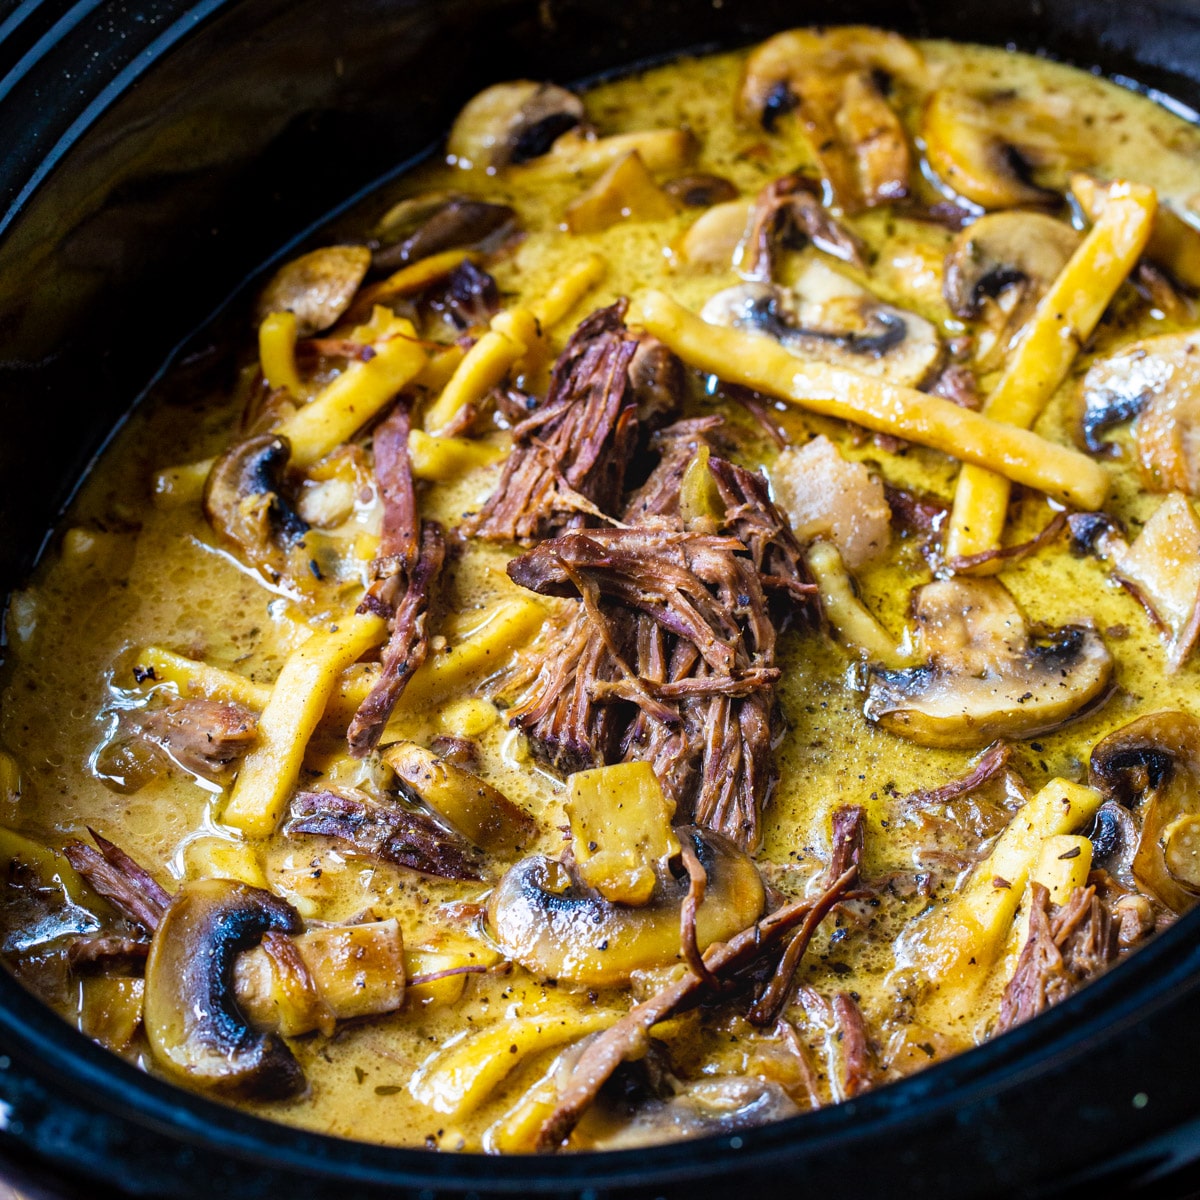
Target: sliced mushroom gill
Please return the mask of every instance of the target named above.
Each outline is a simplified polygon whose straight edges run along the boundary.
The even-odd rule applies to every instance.
[[[885,729],[923,746],[979,748],[998,738],[1023,738],[1057,728],[1104,697],[1112,675],[1112,658],[1095,630],[1084,626],[1067,626],[1042,632],[1031,631],[1011,595],[998,581],[959,578],[927,584],[915,595],[915,621],[925,664],[893,672],[876,668],[871,671],[865,715]]]
[[[1089,163],[1091,152],[1079,130],[1077,112],[1064,97],[1045,94],[1025,95],[1014,89],[974,93],[942,89],[932,94],[923,112],[921,129],[929,164],[944,183],[957,194],[988,210],[1059,203],[1070,172]]]
[[[1153,491],[1181,491],[1200,496],[1200,333],[1194,331],[1148,338],[1124,347],[1120,352],[1093,364],[1082,384],[1082,435],[1085,446],[1096,453],[1109,449],[1100,436],[1108,429],[1136,417],[1133,434],[1136,453],[1144,486]]]
[[[906,386],[918,386],[933,376],[943,357],[943,347],[934,325],[915,314],[885,304],[851,280],[815,260],[809,264],[791,289],[768,283],[746,283],[719,292],[708,301],[702,312],[704,321],[770,337],[799,359],[840,364]]]
[[[1141,831],[1131,867],[1135,880],[1176,913],[1191,909],[1200,893],[1200,722],[1183,712],[1167,711],[1144,716],[1110,734],[1093,748],[1090,761],[1090,781],[1107,799],[1141,813]]]
[[[1039,302],[1078,247],[1082,236],[1068,224],[1036,211],[1003,211],[984,215],[966,227],[955,238],[945,259],[944,296],[952,312],[959,317],[983,321],[987,338],[975,358],[984,370],[1000,366],[1003,357]]]
[[[763,43],[748,57],[738,92],[738,112],[771,132],[784,114],[794,110],[838,204],[848,212],[893,202],[907,196],[911,163],[907,137],[885,94],[895,80],[918,81],[924,73],[924,61],[918,50],[900,36],[860,25],[827,30],[798,29],[781,33]]]
[[[665,872],[646,905],[634,906],[610,902],[582,883],[570,865],[538,855],[518,863],[507,872],[488,901],[488,924],[492,936],[507,956],[539,977],[590,986],[615,986],[627,982],[634,971],[669,965],[681,958],[681,910],[689,889],[688,875],[680,869]],[[696,938],[700,950],[749,926],[761,915],[765,902],[764,885],[752,860],[723,835],[694,826],[675,830],[681,841],[688,838],[707,877],[706,893],[696,912]]]
[[[144,1024],[155,1062],[174,1079],[195,1086],[267,1098],[286,1098],[304,1089],[304,1076],[293,1054],[276,1034],[253,1030],[237,1004],[234,985],[235,959],[270,933],[293,934],[301,932],[302,922],[293,907],[270,893],[235,881],[208,879],[183,884],[156,928],[146,967]]]

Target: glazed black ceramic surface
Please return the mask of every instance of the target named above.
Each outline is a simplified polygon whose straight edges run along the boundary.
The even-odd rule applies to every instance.
[[[686,50],[747,43],[794,24],[865,21],[911,33],[1013,45],[1065,59],[1200,107],[1200,0],[921,0],[827,4],[757,0],[339,0],[210,0],[206,3],[0,0],[0,596],[21,581],[61,505],[109,432],[176,348],[197,375],[210,370],[204,339],[190,337],[254,269],[298,242],[337,206],[430,147],[467,97],[495,80],[524,76],[571,82]],[[276,1197],[475,1196],[904,1196],[1190,1194],[1200,1187],[1200,914],[1193,914],[1107,977],[1003,1039],[852,1102],[740,1135],[624,1153],[505,1159],[427,1154],[340,1141],[261,1122],[145,1076],[80,1036],[0,971],[0,1172],[32,1196]]]

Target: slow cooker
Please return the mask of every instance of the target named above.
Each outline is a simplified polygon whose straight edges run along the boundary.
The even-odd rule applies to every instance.
[[[1200,0],[848,0],[834,9],[800,0],[208,0],[1,0],[0,34],[0,596],[16,586],[35,561],[47,529],[108,434],[172,358],[200,376],[211,367],[202,330],[248,275],[299,246],[340,207],[431,149],[464,99],[492,81],[523,76],[576,83],[687,51],[737,46],[790,26],[830,21],[875,23],[913,35],[1007,44],[1097,70],[1196,121],[1200,100]],[[495,1159],[393,1149],[325,1137],[255,1119],[142,1074],[81,1036],[0,971],[0,1176],[26,1196],[281,1197],[554,1197],[796,1195],[959,1197],[1200,1194],[1200,913],[1192,913],[1118,969],[1043,1016],[990,1044],[848,1103],[738,1135],[617,1153]]]

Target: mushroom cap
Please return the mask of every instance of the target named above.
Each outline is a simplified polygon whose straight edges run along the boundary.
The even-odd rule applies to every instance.
[[[1085,626],[1067,626],[1034,636],[1008,591],[995,580],[960,578],[930,583],[917,592],[915,616],[927,663],[901,670],[872,669],[864,715],[884,728],[920,745],[966,749],[983,747],[997,738],[1026,738],[1054,729],[1100,700],[1108,691],[1113,661],[1097,632]]]
[[[501,244],[515,226],[516,214],[508,205],[487,202],[460,192],[434,191],[407,198],[392,206],[379,221],[376,230],[381,245],[374,255],[374,266],[380,270],[390,270],[443,251],[459,248],[492,249]]]
[[[1200,816],[1200,720],[1182,712],[1167,711],[1146,715],[1111,733],[1093,748],[1089,764],[1090,783],[1108,799],[1142,812],[1141,831],[1132,862],[1132,873],[1137,883],[1178,914],[1192,907],[1200,894],[1200,841],[1197,837],[1197,821]]]
[[[338,245],[318,249],[294,259],[279,269],[260,294],[256,307],[256,322],[261,322],[269,313],[289,311],[297,317],[297,337],[307,337],[331,327],[349,307],[371,264],[371,252],[363,245]]]
[[[744,118],[758,120],[769,130],[782,112],[793,106],[806,78],[839,76],[859,72],[881,72],[890,77],[918,82],[924,73],[924,60],[919,50],[900,35],[859,24],[827,29],[794,29],[777,34],[759,45],[747,58],[738,90],[738,112]]]
[[[568,866],[540,855],[520,861],[506,873],[488,901],[488,926],[506,955],[536,975],[589,986],[614,986],[627,982],[634,970],[666,966],[680,959],[681,908],[689,889],[688,876],[668,872],[658,883],[647,904],[635,907],[612,903],[581,884]],[[705,896],[696,913],[696,937],[701,950],[716,941],[725,940],[752,924],[763,913],[765,888],[751,858],[725,837],[711,830],[690,826],[675,830],[680,839],[689,838],[708,877]]]
[[[952,311],[959,317],[974,318],[982,315],[984,298],[995,297],[1012,286],[1021,289],[1024,309],[1043,294],[1058,275],[1082,240],[1081,234],[1069,225],[1040,212],[1010,210],[986,214],[958,232],[946,257],[943,295]]]
[[[1011,89],[974,94],[940,88],[929,98],[923,113],[921,131],[929,163],[941,180],[955,193],[988,210],[1059,202],[1070,169],[1087,164],[1090,154],[1076,130],[1073,113],[1063,100],[1042,94],[1029,98]]]
[[[294,908],[269,892],[232,880],[204,879],[185,883],[173,898],[155,932],[146,966],[144,1012],[145,1029],[156,1063],[171,1077],[190,1085],[272,1099],[292,1096],[304,1088],[304,1076],[292,1053],[278,1036],[253,1030],[235,1002],[234,967],[238,954],[256,945],[267,932],[299,933],[303,923]]]
[[[546,153],[558,136],[579,124],[584,118],[584,105],[578,96],[554,84],[524,80],[497,83],[474,96],[460,112],[447,139],[447,155],[461,167],[492,171],[510,164],[521,164]]]

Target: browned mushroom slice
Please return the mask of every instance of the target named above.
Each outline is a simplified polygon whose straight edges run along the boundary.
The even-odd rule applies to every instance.
[[[516,213],[506,205],[486,202],[458,192],[430,192],[401,201],[388,210],[376,228],[380,244],[373,257],[375,268],[389,271],[445,250],[475,248],[487,252],[501,245],[515,228]]]
[[[1112,733],[1093,748],[1090,761],[1090,782],[1108,798],[1128,808],[1141,808],[1142,828],[1132,863],[1132,875],[1141,886],[1178,914],[1192,907],[1200,893],[1200,722],[1183,712],[1165,711],[1142,717]]]
[[[349,307],[371,264],[371,253],[365,246],[341,245],[318,249],[289,262],[275,274],[259,297],[256,308],[256,320],[260,321],[273,312],[291,311],[297,317],[297,337],[307,337],[331,327]]]
[[[763,42],[747,59],[739,89],[738,112],[772,131],[783,114],[794,110],[839,204],[848,211],[903,199],[909,186],[910,155],[906,136],[883,91],[896,79],[917,82],[925,68],[920,52],[900,36],[860,25],[827,30],[790,30]]]
[[[1082,440],[1093,453],[1109,449],[1100,437],[1107,429],[1136,417],[1134,440],[1144,486],[1153,491],[1183,491],[1200,496],[1200,334],[1194,331],[1148,338],[1125,346],[1119,353],[1093,363],[1082,384]]]
[[[580,124],[584,117],[584,106],[578,96],[556,85],[525,80],[498,83],[479,93],[466,104],[454,122],[446,146],[449,160],[463,169],[479,168],[492,172],[507,165],[524,163],[547,152],[560,135]]]
[[[299,543],[309,528],[284,495],[283,477],[291,454],[289,441],[280,435],[263,434],[234,445],[217,459],[207,479],[203,500],[205,514],[220,537],[238,549],[250,564],[280,574],[285,571],[289,551]]]
[[[864,714],[884,728],[921,745],[963,748],[980,748],[996,738],[1028,737],[1058,727],[1105,695],[1112,672],[1112,659],[1099,636],[1090,627],[1074,626],[1033,633],[1008,591],[997,581],[958,578],[924,585],[916,594],[915,619],[926,664],[898,671],[872,669]]]
[[[1080,243],[1081,235],[1067,224],[1039,212],[1009,211],[986,214],[962,230],[955,238],[946,258],[943,292],[947,303],[957,317],[985,320],[990,346],[981,346],[976,358],[985,370],[999,365],[1013,340]]]
[[[555,979],[591,986],[614,986],[627,982],[635,970],[665,966],[681,959],[681,911],[690,887],[689,876],[680,868],[663,873],[648,903],[637,907],[610,902],[582,883],[572,865],[536,855],[510,868],[488,900],[488,920],[491,933],[506,955],[543,979]],[[765,893],[761,878],[749,856],[720,834],[695,827],[682,827],[676,830],[681,841],[687,838],[707,875],[707,887],[695,916],[698,947],[725,940],[754,922],[764,909]]]
[[[266,1098],[286,1098],[304,1089],[304,1076],[292,1053],[277,1035],[253,1031],[236,1003],[233,975],[236,956],[257,944],[267,932],[299,933],[302,921],[290,905],[268,892],[229,880],[200,880],[183,884],[157,926],[146,967],[145,1029],[156,1064],[174,1079],[187,1085]]]
[[[942,89],[934,93],[923,112],[922,129],[928,160],[935,172],[953,191],[988,210],[1058,202],[1070,171],[1087,164],[1091,153],[1079,130],[1076,111],[1065,98],[1039,94],[1035,99],[1012,89],[975,94]]]
[[[850,279],[814,260],[806,268],[791,289],[767,283],[747,283],[723,290],[709,300],[701,313],[704,321],[770,337],[800,359],[842,365],[907,386],[916,386],[932,375],[943,357],[943,347],[935,326],[915,314],[885,304]]]

